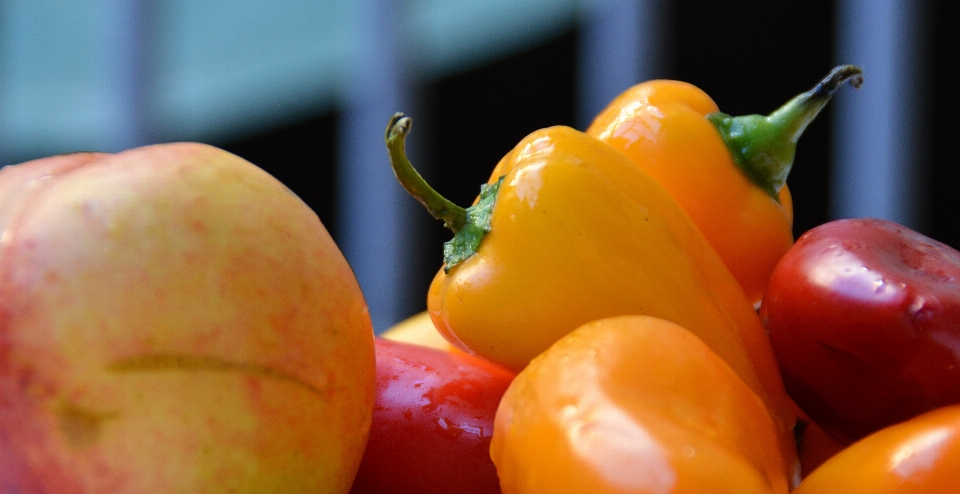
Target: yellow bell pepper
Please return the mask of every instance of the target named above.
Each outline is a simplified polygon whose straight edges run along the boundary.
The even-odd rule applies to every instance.
[[[680,206],[653,178],[608,144],[566,126],[551,127],[531,133],[499,162],[474,207],[463,209],[438,195],[420,176],[405,157],[404,140],[411,127],[411,119],[397,113],[388,125],[386,139],[395,173],[406,189],[457,234],[445,249],[445,262],[429,289],[427,307],[438,330],[455,346],[516,370],[578,326],[597,319],[622,315],[650,315],[671,321],[692,331],[724,359],[770,408],[783,434],[790,434],[795,420],[794,408],[785,393],[771,346],[757,314],[729,270]]]

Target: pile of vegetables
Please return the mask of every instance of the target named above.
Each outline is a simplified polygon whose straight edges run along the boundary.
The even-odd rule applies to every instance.
[[[390,118],[384,139],[400,185],[454,232],[426,298],[426,311],[375,337],[356,278],[316,215],[283,185],[250,163],[210,146],[184,143],[149,146],[115,154],[83,153],[41,159],[0,170],[0,493],[136,492],[525,493],[929,493],[960,490],[960,251],[890,221],[866,218],[832,220],[794,239],[792,199],[786,183],[799,137],[840,87],[864,82],[859,67],[841,64],[813,88],[766,116],[730,117],[693,84],[658,79],[633,86],[609,104],[585,131],[559,126],[532,131],[501,159],[469,208],[453,204],[428,185],[406,157],[404,145],[413,121],[401,113]]]
[[[490,456],[499,485],[486,493],[637,492],[759,493],[814,492],[955,492],[960,486],[954,472],[960,461],[960,373],[960,252],[902,226],[878,219],[844,219],[820,225],[793,242],[791,197],[786,182],[800,135],[845,81],[858,88],[863,78],[858,66],[840,65],[815,86],[767,116],[727,116],[697,87],[678,81],[651,80],[628,89],[599,114],[585,133],[562,126],[533,131],[497,164],[475,203],[466,209],[449,202],[425,183],[404,156],[403,140],[411,128],[410,118],[398,113],[388,125],[386,140],[395,172],[405,188],[456,235],[445,247],[445,263],[430,286],[420,332],[388,331],[386,337],[428,344],[433,331],[444,336],[439,352],[473,354],[517,373],[492,416]],[[418,492],[448,492],[452,486],[438,486]]]

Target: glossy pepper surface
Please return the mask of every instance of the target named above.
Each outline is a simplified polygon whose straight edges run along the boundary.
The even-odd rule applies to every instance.
[[[790,432],[796,417],[785,393],[770,344],[758,317],[729,271],[680,207],[658,183],[610,145],[566,126],[538,130],[519,142],[497,165],[476,206],[490,206],[487,212],[468,211],[467,217],[480,217],[484,233],[473,254],[445,264],[432,281],[426,307],[438,329],[452,344],[518,371],[532,359],[573,329],[595,319],[630,314],[652,315],[678,323],[702,338],[767,402],[785,433]],[[404,155],[403,138],[410,128],[410,118],[397,114],[388,127],[387,138],[398,179],[422,202],[434,201]],[[465,220],[445,217],[456,206],[439,200],[427,208],[450,224]]]
[[[957,476],[960,471],[960,406],[951,406],[935,410],[910,420],[890,426],[868,436],[848,447],[824,463],[807,477],[793,493],[797,494],[919,494],[952,493],[960,492],[960,481]]]
[[[775,264],[793,243],[792,223],[793,219],[792,198],[785,182],[793,162],[796,143],[801,134],[845,79],[857,86],[861,83],[860,69],[846,65],[837,68],[813,89],[798,96],[769,116],[733,117],[720,113],[717,105],[706,93],[690,83],[668,80],[654,80],[639,84],[622,93],[598,115],[586,132],[616,147],[664,186],[691,217],[724,261],[753,303],[760,301]]]
[[[376,395],[369,439],[350,494],[500,494],[498,476],[489,454],[494,416],[501,398],[514,377],[513,373],[482,359],[459,352],[445,351],[377,337],[375,341],[377,362]]]
[[[751,494],[788,492],[787,463],[796,463],[796,457],[784,457],[778,445],[777,428],[764,405],[727,364],[690,332],[672,323],[647,316],[623,316],[590,322],[564,337],[520,372],[508,389],[497,411],[491,450],[504,494],[621,493],[722,493]]]
[[[816,227],[802,235],[776,267],[760,311],[780,363],[787,390],[800,407],[818,424],[842,441],[853,441],[884,427],[941,406],[960,404],[960,251],[894,222],[878,219],[860,218],[835,220]]]

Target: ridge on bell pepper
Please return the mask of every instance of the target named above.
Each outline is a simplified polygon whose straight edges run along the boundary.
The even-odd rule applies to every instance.
[[[759,304],[776,261],[794,244],[792,199],[786,180],[793,163],[797,140],[844,81],[858,88],[863,81],[861,68],[851,65],[839,65],[810,91],[798,95],[768,116],[752,115],[733,117],[720,112],[715,102],[696,86],[685,82],[666,80],[648,81],[629,88],[599,113],[586,132],[618,149],[663,185],[691,217],[718,253],[753,303]]]
[[[495,168],[487,184],[501,183],[492,200],[488,230],[478,243],[474,254],[439,270],[430,287],[426,306],[439,332],[455,346],[518,371],[557,340],[580,325],[601,318],[633,314],[660,317],[687,328],[718,353],[767,404],[786,438],[792,443],[795,412],[784,390],[772,349],[761,322],[732,275],[691,220],[664,188],[612,146],[572,128],[559,126],[534,131],[505,156]],[[411,128],[409,118],[397,114],[387,130],[387,143],[396,176],[434,215],[450,224],[453,216],[467,217],[438,196],[411,167],[403,152],[402,141]]]

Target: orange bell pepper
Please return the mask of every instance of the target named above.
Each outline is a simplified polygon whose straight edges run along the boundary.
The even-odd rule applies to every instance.
[[[408,117],[396,114],[387,129],[387,142],[395,172],[401,183],[435,215],[458,233],[446,247],[446,262],[429,289],[426,306],[438,330],[455,346],[517,371],[567,333],[591,320],[627,314],[653,315],[681,325],[705,340],[769,406],[784,435],[791,435],[796,413],[784,390],[770,343],[758,316],[723,262],[674,199],[653,179],[610,145],[573,129],[559,126],[536,131],[524,139],[499,162],[476,204],[467,211],[441,197],[415,171],[404,154],[404,138],[412,123]]]
[[[621,151],[664,186],[691,217],[727,265],[752,303],[759,304],[776,262],[793,244],[792,222],[793,218],[792,199],[785,182],[793,162],[797,139],[830,99],[833,92],[847,79],[858,88],[862,80],[860,69],[849,64],[838,67],[813,89],[796,97],[767,117],[756,115],[733,117],[720,113],[714,101],[700,89],[688,83],[668,80],[657,80],[641,83],[622,93],[598,115],[586,132]]]
[[[790,481],[786,474],[796,462],[796,456],[785,456],[779,446],[777,427],[763,403],[721,358],[690,332],[675,324],[647,316],[624,316],[590,322],[564,337],[516,376],[502,399],[495,416],[491,453],[504,494],[623,493],[712,493],[763,494],[788,492]]]
[[[854,443],[825,462],[805,479],[793,493],[798,494],[923,494],[960,492],[960,404],[938,409],[901,423],[880,430]]]

